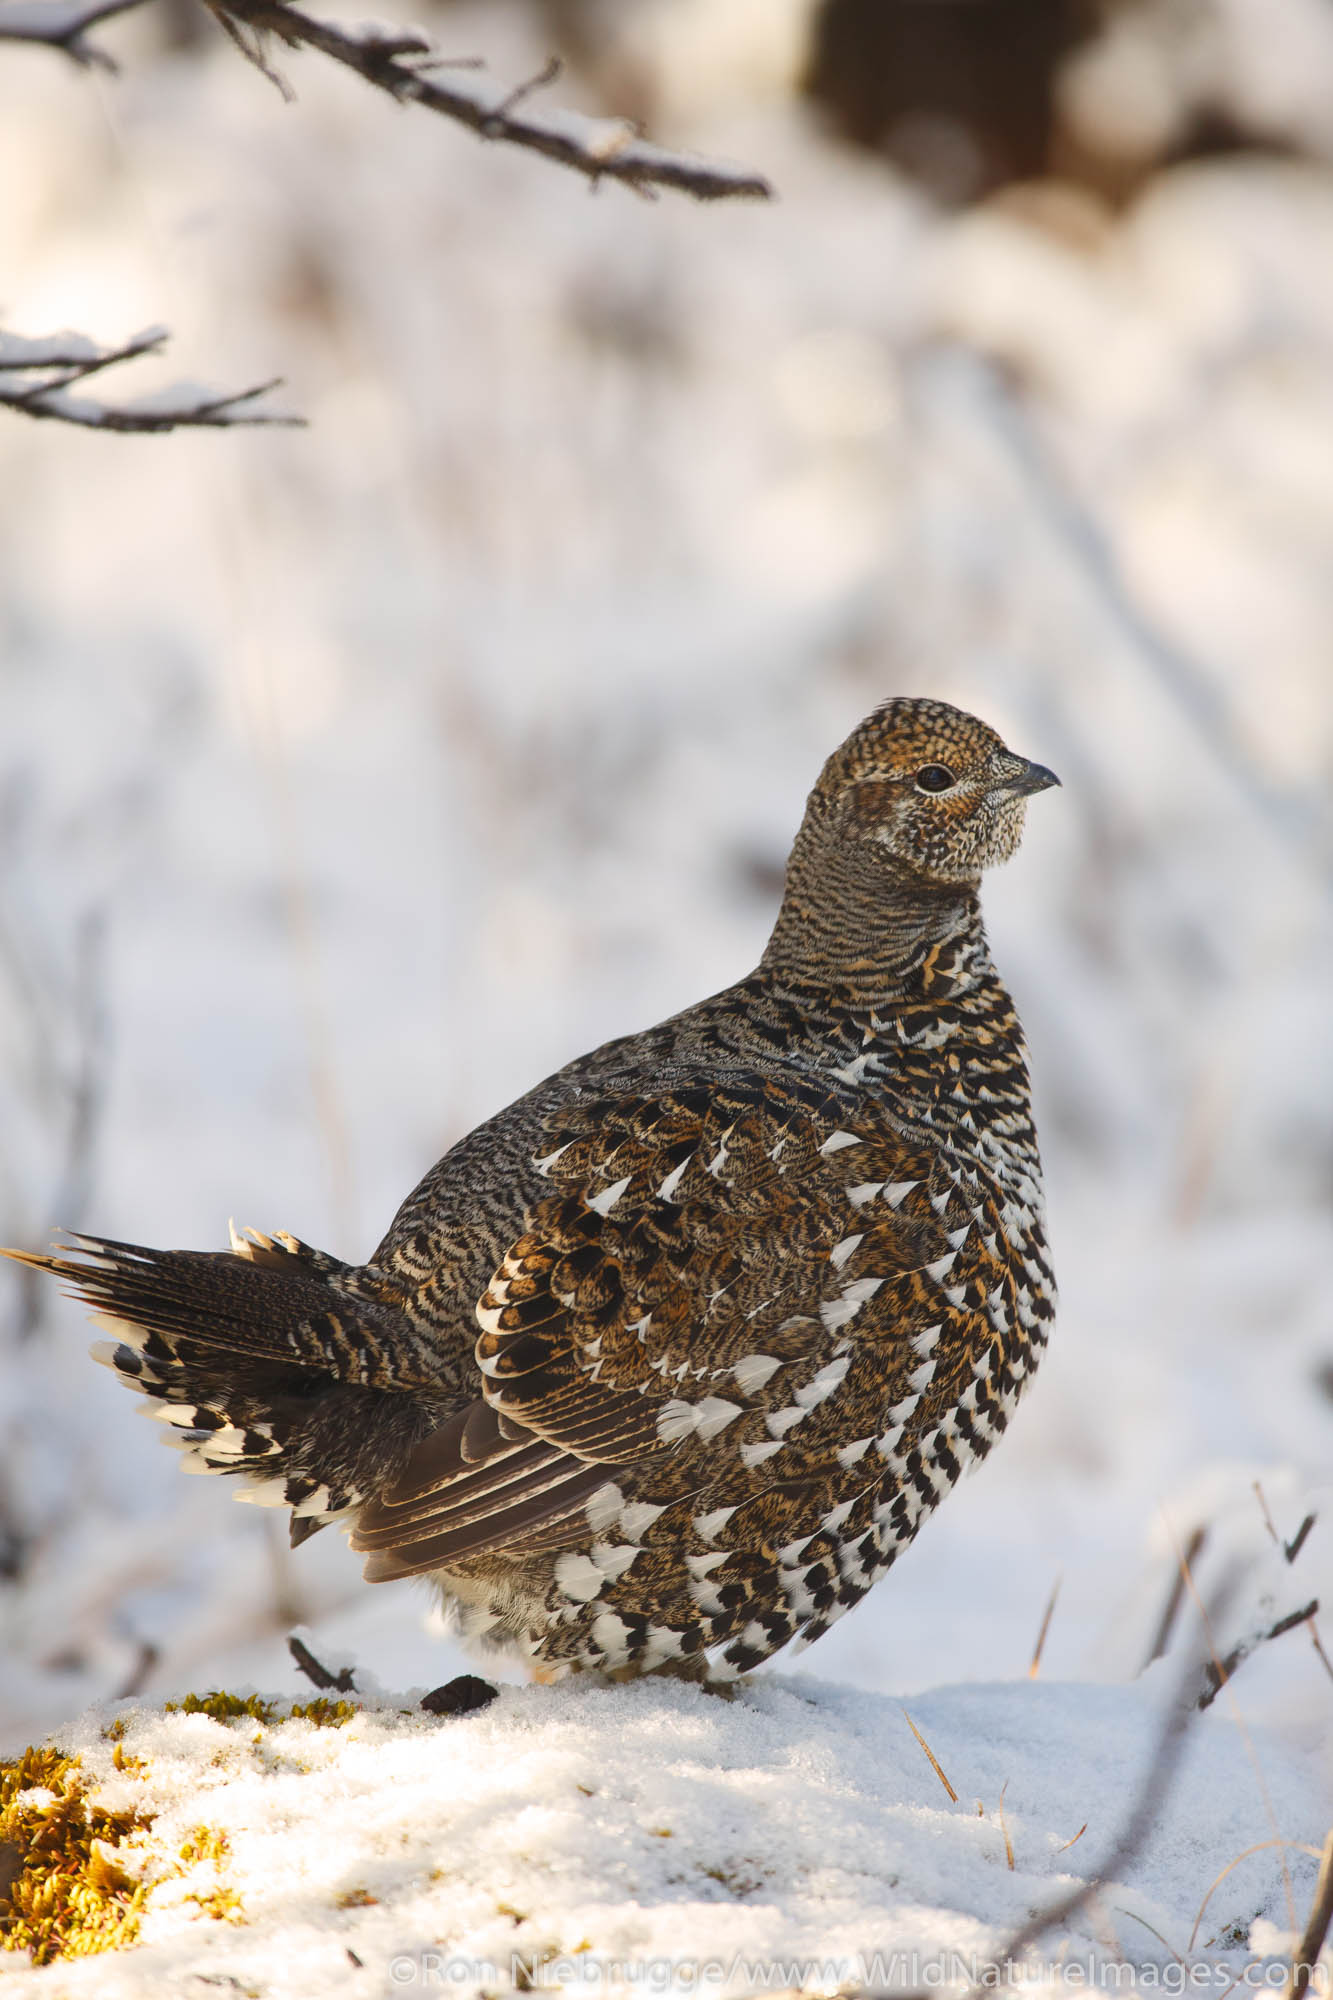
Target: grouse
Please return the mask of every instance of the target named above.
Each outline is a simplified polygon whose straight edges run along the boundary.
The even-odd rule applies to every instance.
[[[1055,1300],[1022,1029],[989,954],[978,903],[979,874],[1017,849],[1028,796],[1059,782],[976,719],[936,699],[896,698],[866,719],[825,764],[796,836],[774,931],[755,972],[662,1023],[575,1060],[454,1145],[408,1197],[369,1263],[351,1266],[286,1234],[232,1233],[229,1252],[162,1251],[79,1234],[56,1256],[6,1253],[66,1280],[112,1337],[93,1351],[150,1402],[191,1469],[234,1477],[246,1498],[290,1508],[294,1546],[333,1520],[345,1525],[372,1581],[423,1575],[435,1584],[467,1639],[519,1651],[546,1680],[577,1670],[729,1680],[798,1636],[810,1642],[867,1593],[961,1473],[999,1437],[1046,1344]]]

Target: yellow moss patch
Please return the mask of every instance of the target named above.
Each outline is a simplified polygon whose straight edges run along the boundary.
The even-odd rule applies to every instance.
[[[0,1947],[31,1952],[36,1965],[64,1956],[81,1956],[129,1944],[137,1936],[147,1891],[120,1866],[116,1854],[133,1836],[149,1829],[155,1816],[138,1812],[109,1812],[89,1802],[79,1761],[55,1749],[27,1749],[18,1760],[0,1764]]]
[[[192,1864],[205,1860],[220,1864],[230,1857],[230,1843],[224,1831],[200,1824],[184,1841],[179,1851],[181,1862]]]
[[[192,1892],[184,1900],[198,1905],[202,1914],[216,1921],[221,1921],[239,1925],[247,1922],[243,1902],[238,1892],[230,1888],[222,1887],[209,1892]]]
[[[319,1697],[305,1704],[297,1703],[292,1705],[288,1719],[305,1719],[318,1726],[337,1727],[350,1720],[360,1712],[359,1705],[341,1700],[331,1700],[325,1697]]]
[[[242,1697],[220,1689],[204,1695],[188,1694],[178,1703],[166,1702],[165,1713],[206,1714],[220,1722],[228,1722],[246,1717],[268,1726],[288,1719],[305,1719],[318,1726],[339,1726],[360,1712],[358,1704],[320,1697],[305,1703],[293,1703],[284,1715],[278,1701],[266,1701],[255,1695]]]
[[[0,1764],[0,1949],[31,1951],[36,1965],[133,1944],[152,1889],[204,1862],[220,1869],[231,1853],[225,1833],[202,1825],[185,1839],[176,1857],[162,1856],[151,1881],[139,1879],[143,1862],[142,1839],[157,1816],[145,1810],[109,1811],[95,1802],[78,1758],[50,1748],[28,1748],[19,1759]],[[296,1718],[320,1727],[340,1727],[360,1713],[359,1704],[324,1697],[289,1705],[219,1690],[166,1704],[167,1713],[206,1714],[223,1724],[243,1719],[260,1724],[255,1741],[273,1724]],[[231,1923],[246,1922],[242,1899],[222,1882],[184,1897],[210,1919]],[[118,1718],[101,1733],[113,1746],[112,1765],[119,1774],[147,1777],[149,1761],[124,1749],[126,1718]]]
[[[277,1702],[267,1702],[256,1696],[241,1697],[222,1690],[215,1690],[203,1696],[189,1693],[179,1703],[167,1702],[164,1706],[165,1713],[205,1714],[221,1723],[247,1717],[267,1725],[275,1719],[278,1707]]]

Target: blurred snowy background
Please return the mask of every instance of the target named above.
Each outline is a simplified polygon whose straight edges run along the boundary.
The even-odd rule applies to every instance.
[[[172,355],[125,374],[126,393],[192,374],[234,387],[281,372],[309,430],[108,438],[0,413],[0,1241],[39,1246],[56,1224],[164,1245],[221,1246],[228,1216],[362,1258],[420,1173],[471,1124],[587,1045],[656,1019],[749,969],[763,944],[803,796],[839,737],[890,692],[933,692],[974,709],[1064,778],[986,898],[993,943],[1029,1030],[1064,1304],[1052,1354],[1003,1451],[953,1497],[889,1580],[808,1657],[812,1673],[879,1691],[1023,1677],[1055,1582],[1044,1678],[1126,1680],[1147,1658],[1182,1544],[1202,1527],[1201,1578],[1243,1566],[1226,1643],[1324,1594],[1333,1634],[1333,1348],[1330,1301],[1333,666],[1333,11],[1324,0],[1023,0],[1028,33],[988,45],[985,9],[747,0],[493,0],[428,16],[443,45],[518,80],[561,52],[560,104],[642,116],[655,139],[744,162],[775,180],[775,205],[643,202],[394,106],[312,54],[282,60],[300,98],[288,109],[206,22],[164,4],[101,31],[125,66],[113,80],[36,49],[0,48],[0,318],[26,336],[73,326],[108,342],[166,320]],[[0,1271],[0,1748],[119,1691],[294,1682],[287,1631],[398,1686],[441,1681],[463,1664],[415,1585],[368,1589],[333,1533],[290,1555],[283,1518],[234,1505],[223,1480],[187,1480],[87,1348],[78,1308]],[[1332,1770],[1333,1683],[1301,1625],[1241,1669],[1237,1699]],[[1283,1537],[1325,1507],[1293,1566],[1274,1551],[1253,1482]]]

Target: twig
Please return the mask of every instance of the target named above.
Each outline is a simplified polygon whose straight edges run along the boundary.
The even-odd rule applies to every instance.
[[[125,405],[113,406],[69,394],[71,387],[110,367],[161,351],[168,336],[164,328],[150,328],[118,346],[101,347],[83,335],[63,334],[45,339],[29,339],[0,331],[0,405],[34,418],[54,420],[110,432],[153,434],[184,428],[217,428],[243,426],[301,427],[304,418],[248,407],[281,385],[280,377],[242,391],[220,395],[184,384]]]
[[[555,82],[563,71],[559,57],[551,56],[537,73],[513,88],[485,121],[482,134],[487,137],[503,137],[505,120],[525,99]]]
[[[321,1690],[335,1690],[341,1693],[356,1692],[352,1669],[344,1667],[335,1674],[324,1666],[297,1635],[293,1634],[288,1637],[289,1651],[297,1667]]]
[[[1326,1837],[1310,1913],[1292,1962],[1283,2000],[1303,2000],[1310,1986],[1313,1972],[1333,1917],[1333,1829]]]
[[[1316,1513],[1311,1512],[1306,1515],[1290,1542],[1284,1542],[1278,1532],[1274,1522],[1260,1482],[1256,1479],[1251,1485],[1258,1501],[1266,1528],[1274,1544],[1281,1549],[1288,1566],[1294,1563],[1317,1519]]]
[[[1057,1576],[1044,1612],[1029,1669],[1029,1678],[1034,1680],[1038,1677],[1045,1644],[1062,1585],[1062,1576]]]
[[[126,1678],[118,1689],[114,1698],[118,1700],[129,1700],[140,1694],[160,1657],[160,1649],[151,1641],[141,1638],[137,1641],[137,1654],[135,1662]]]
[[[111,74],[118,73],[119,65],[104,50],[84,40],[88,30],[104,21],[145,4],[145,0],[95,0],[93,5],[80,6],[68,0],[5,0],[0,6],[0,39],[53,47],[82,67],[99,67]]]
[[[1177,1563],[1172,1585],[1151,1647],[1144,1663],[1144,1669],[1166,1653],[1186,1588],[1186,1574],[1196,1563],[1206,1541],[1206,1528],[1201,1525],[1194,1530],[1186,1546],[1182,1560]]]
[[[771,184],[752,172],[669,151],[644,140],[627,120],[594,118],[554,108],[540,114],[522,107],[560,72],[554,61],[516,88],[500,89],[485,76],[440,78],[435,74],[443,65],[428,38],[410,31],[389,34],[377,29],[351,29],[311,16],[286,0],[206,0],[234,41],[272,78],[262,41],[273,33],[290,47],[309,46],[350,68],[401,103],[415,103],[460,123],[480,136],[530,150],[586,176],[591,184],[612,178],[644,193],[666,186],[701,200],[772,198]]]
[[[1280,1618],[1270,1628],[1252,1634],[1240,1642],[1222,1659],[1211,1660],[1205,1665],[1203,1686],[1196,1700],[1197,1709],[1203,1710],[1211,1705],[1220,1690],[1232,1677],[1240,1665],[1261,1645],[1312,1619],[1319,1609],[1319,1601],[1315,1599],[1305,1606]]]

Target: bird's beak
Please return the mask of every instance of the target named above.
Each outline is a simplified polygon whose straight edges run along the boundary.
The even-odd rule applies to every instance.
[[[1056,774],[1046,766],[1016,757],[1011,757],[1000,784],[996,789],[1011,796],[1027,796],[1052,787],[1058,787],[1061,782]]]

